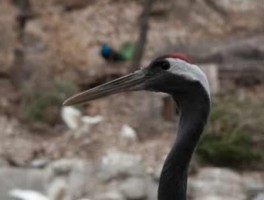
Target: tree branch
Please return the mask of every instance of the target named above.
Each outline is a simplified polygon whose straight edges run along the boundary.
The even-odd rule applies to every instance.
[[[144,5],[143,10],[140,17],[140,27],[139,36],[136,44],[134,56],[133,54],[133,57],[131,71],[133,71],[139,67],[144,53],[144,49],[147,38],[148,28],[149,30],[149,24],[148,24],[150,13],[154,4],[154,2],[157,0],[146,0],[145,4]]]

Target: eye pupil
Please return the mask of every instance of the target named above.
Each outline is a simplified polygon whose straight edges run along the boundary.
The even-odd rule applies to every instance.
[[[170,64],[167,62],[162,62],[160,65],[161,69],[166,70],[168,70],[170,68]]]

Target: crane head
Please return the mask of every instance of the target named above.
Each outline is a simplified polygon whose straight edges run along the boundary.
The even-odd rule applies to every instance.
[[[209,91],[209,85],[206,77],[199,67],[191,63],[190,59],[186,56],[182,54],[175,53],[161,56],[155,59],[146,67],[124,76],[98,86],[88,90],[75,95],[66,100],[62,105],[68,105],[81,104],[86,102],[92,100],[104,97],[109,95],[127,91],[132,91],[145,90],[149,91],[162,92],[170,94],[192,92],[191,89],[193,85],[198,85],[202,87],[206,93],[210,96]]]

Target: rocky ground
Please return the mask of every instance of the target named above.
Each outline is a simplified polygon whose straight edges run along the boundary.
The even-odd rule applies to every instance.
[[[13,188],[38,191],[50,199],[79,199],[84,197],[92,199],[156,199],[156,195],[160,171],[166,155],[175,136],[176,122],[172,123],[163,120],[159,113],[153,113],[153,111],[144,112],[146,116],[141,116],[140,120],[131,117],[131,112],[140,117],[140,109],[145,108],[145,104],[160,105],[154,101],[159,102],[160,95],[152,96],[151,102],[140,101],[149,94],[141,93],[131,93],[111,97],[88,106],[93,108],[89,113],[94,113],[91,118],[77,110],[64,110],[62,117],[69,126],[59,125],[53,128],[41,125],[29,126],[12,117],[2,116],[0,120],[2,129],[1,140],[1,166],[0,171],[1,199],[9,199],[8,192],[14,192]],[[247,167],[242,170],[236,170],[211,166],[207,164],[201,164],[196,156],[191,164],[188,194],[190,199],[260,199],[264,188],[264,175],[261,166],[256,169]],[[134,104],[139,104],[140,108],[135,109]],[[106,110],[111,103],[111,112]],[[126,99],[134,99],[129,101]]]
[[[157,199],[156,194],[161,166],[175,136],[177,118],[170,121],[164,119],[162,113],[164,96],[159,94],[147,94],[143,92],[122,94],[93,102],[81,108],[83,113],[67,111],[73,124],[69,125],[60,105],[63,99],[77,91],[100,83],[125,73],[129,70],[130,63],[113,64],[106,63],[98,54],[101,43],[107,42],[117,49],[125,42],[136,40],[138,33],[138,22],[143,0],[121,1],[108,0],[104,1],[66,0],[30,1],[30,6],[19,2],[5,0],[0,2],[0,157],[0,199],[11,199],[9,192],[20,195],[20,189],[37,191],[51,200],[73,200],[82,198],[108,200]],[[242,89],[242,94],[250,91],[257,103],[262,101],[263,81],[260,75],[253,81],[246,81],[252,78],[244,75],[241,83],[240,63],[249,63],[253,66],[264,62],[263,35],[264,30],[263,19],[264,3],[258,0],[224,1],[209,0],[187,1],[167,1],[156,2],[150,17],[150,29],[143,64],[147,63],[158,54],[174,50],[186,52],[194,61],[204,65],[213,65],[219,68],[220,86],[215,93],[222,94],[229,90],[232,82],[231,91]],[[262,164],[255,168],[249,165],[239,170],[218,167],[203,163],[195,157],[191,167],[188,193],[189,199],[223,199],[238,200],[249,199],[260,200],[264,199],[264,176]],[[63,91],[53,104],[51,100],[47,100],[49,106],[38,108],[45,115],[23,113],[32,109],[31,94],[56,92],[57,81],[66,88],[77,85],[77,89]],[[262,126],[254,126],[253,132],[263,133]],[[254,75],[263,73],[263,68],[256,68]],[[254,136],[260,145],[264,137]],[[98,114],[100,118],[88,118]],[[31,115],[41,120],[32,120]],[[65,86],[61,80],[71,84]],[[244,74],[248,74],[249,70],[245,68]],[[27,19],[23,26],[23,18]],[[241,52],[236,49],[246,49]],[[234,69],[230,75],[230,68]]]

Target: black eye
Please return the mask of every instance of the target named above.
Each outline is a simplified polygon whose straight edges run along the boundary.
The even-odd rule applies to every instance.
[[[164,70],[168,70],[170,67],[170,63],[167,61],[162,61],[161,63],[160,61],[160,65],[159,63],[160,68]]]

